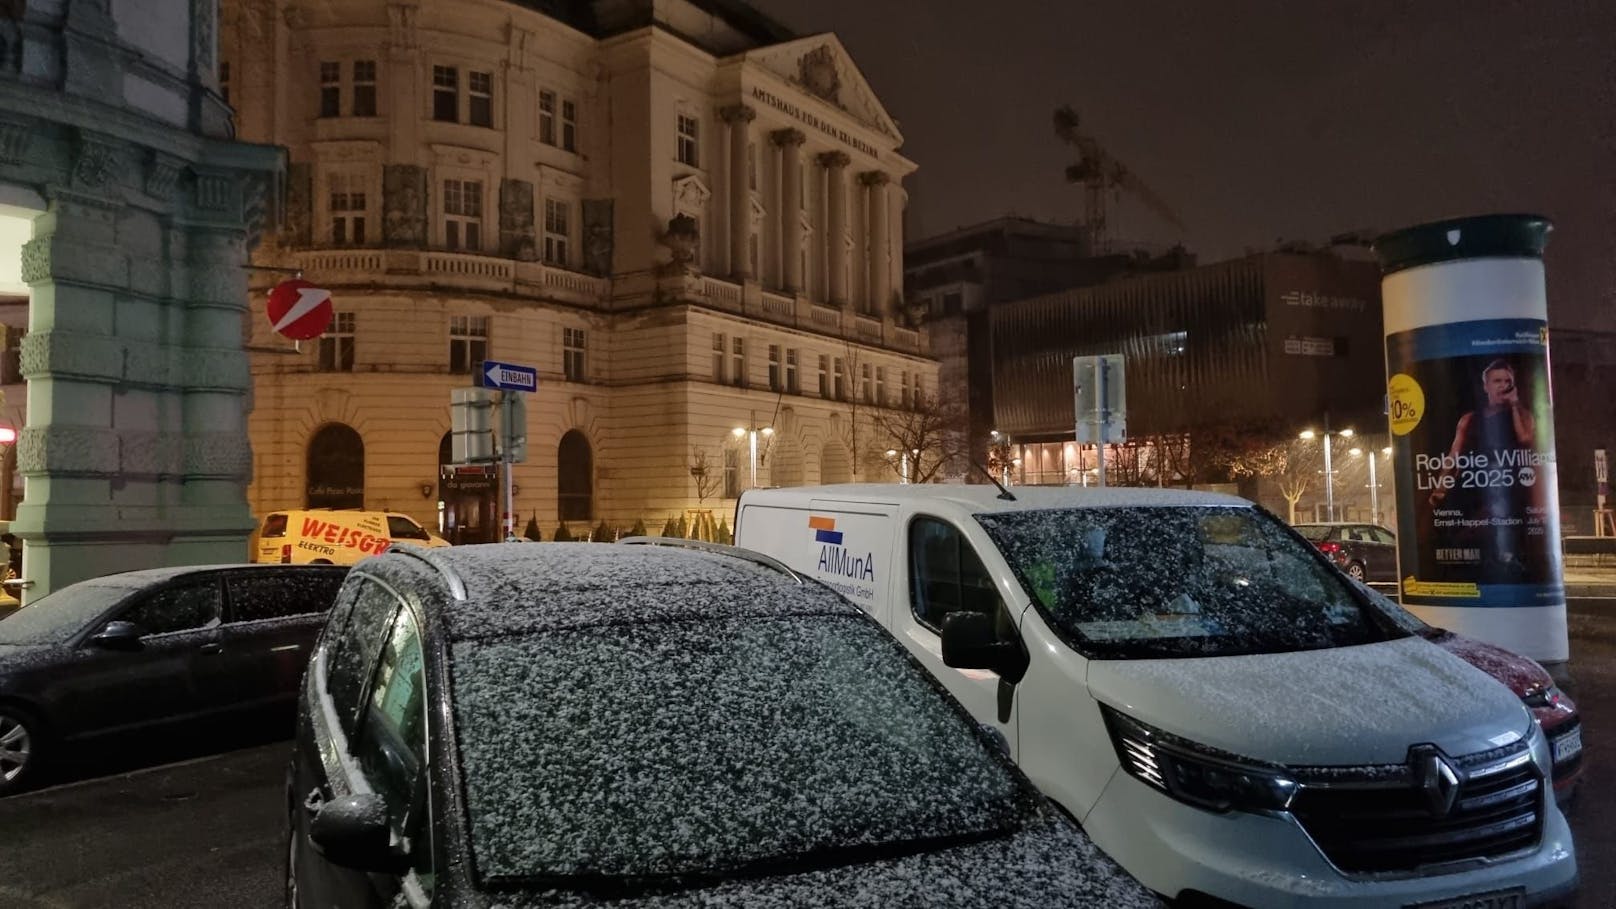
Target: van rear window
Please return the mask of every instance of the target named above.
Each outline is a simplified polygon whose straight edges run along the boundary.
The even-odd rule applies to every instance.
[[[284,537],[287,524],[287,514],[272,514],[265,519],[261,535],[264,538],[275,538]]]

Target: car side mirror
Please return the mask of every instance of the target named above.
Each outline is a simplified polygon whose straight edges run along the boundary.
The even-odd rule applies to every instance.
[[[118,620],[110,622],[89,640],[94,646],[104,649],[117,651],[132,652],[143,649],[141,638],[146,632],[136,623]]]
[[[992,616],[976,612],[959,611],[945,617],[942,629],[942,657],[946,666],[963,669],[984,669],[992,671],[1011,684],[1018,683],[1024,675],[1029,663],[1029,657],[1017,641],[1003,641],[998,638]]]
[[[347,796],[325,802],[310,822],[309,837],[317,851],[333,864],[356,870],[393,874],[402,873],[408,868],[408,857],[402,855],[392,846],[386,802],[374,792]]]

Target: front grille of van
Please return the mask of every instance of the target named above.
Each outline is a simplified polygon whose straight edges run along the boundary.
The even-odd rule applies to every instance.
[[[1511,746],[1462,758],[1450,758],[1431,746],[1412,748],[1408,764],[1364,767],[1324,767],[1298,770],[1297,779],[1303,785],[1290,806],[1294,815],[1329,860],[1345,873],[1410,872],[1430,866],[1505,856],[1535,847],[1542,837],[1544,782],[1525,741]]]

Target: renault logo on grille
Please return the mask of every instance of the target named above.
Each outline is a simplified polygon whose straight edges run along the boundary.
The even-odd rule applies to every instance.
[[[1451,813],[1457,799],[1461,782],[1459,774],[1445,756],[1436,747],[1425,745],[1411,748],[1410,761],[1415,787],[1424,797],[1429,810],[1434,817],[1445,817]]]

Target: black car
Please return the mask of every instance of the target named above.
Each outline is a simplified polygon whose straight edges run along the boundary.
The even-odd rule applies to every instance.
[[[1395,583],[1397,579],[1397,552],[1395,536],[1391,530],[1374,524],[1352,523],[1307,523],[1295,525],[1295,529],[1313,544],[1340,568],[1355,580],[1377,583]]]
[[[288,785],[287,903],[292,906],[537,906],[615,901],[635,905],[815,906],[1130,906],[1158,904],[1041,796],[967,713],[873,620],[828,588],[743,550],[611,544],[511,544],[391,550],[353,568],[306,673]]]
[[[41,761],[58,749],[102,741],[108,736],[177,723],[212,719],[241,711],[281,708],[289,717],[309,651],[348,569],[341,566],[240,565],[166,568],[116,574],[77,583],[50,593],[0,621],[0,795],[25,787],[42,770]]]

